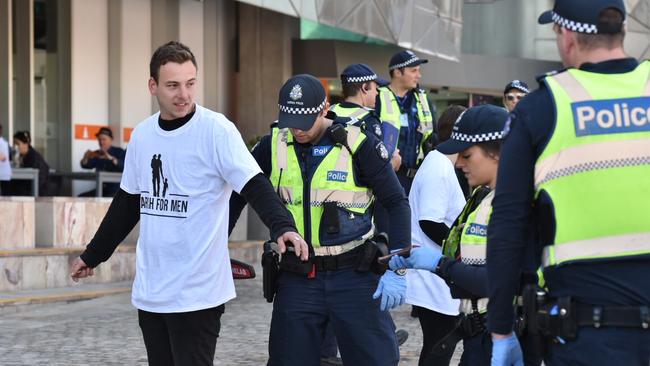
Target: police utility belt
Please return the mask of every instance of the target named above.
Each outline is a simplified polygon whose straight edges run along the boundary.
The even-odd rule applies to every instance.
[[[303,261],[294,254],[293,247],[288,247],[287,252],[280,257],[276,243],[269,241],[264,244],[264,252],[262,256],[263,278],[263,284],[264,296],[268,302],[272,302],[277,288],[277,279],[282,271],[306,276],[313,279],[318,271],[332,271],[352,268],[360,272],[367,272],[372,271],[380,275],[386,270],[386,266],[379,264],[377,258],[388,254],[387,239],[386,234],[379,234],[370,239],[363,238],[340,245],[334,246],[324,246],[313,249],[315,255],[311,254],[307,261]]]
[[[635,328],[648,330],[650,326],[650,306],[599,306],[580,304],[570,297],[548,298],[545,292],[539,290],[526,287],[523,294],[523,304],[525,328],[528,334],[540,333],[545,337],[554,340],[575,340],[579,327],[589,327],[600,328],[604,327]]]
[[[398,170],[397,173],[398,174],[405,176],[408,178],[414,178],[417,172],[418,168],[408,168],[403,165],[401,165]]]

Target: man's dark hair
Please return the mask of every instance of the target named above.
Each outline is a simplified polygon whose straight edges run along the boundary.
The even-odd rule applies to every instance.
[[[157,49],[152,56],[150,63],[150,75],[157,83],[158,81],[160,67],[169,62],[172,62],[180,64],[190,61],[197,67],[195,56],[187,46],[177,41],[170,41]]]
[[[584,49],[604,48],[611,49],[622,46],[625,34],[624,25],[624,17],[622,13],[616,9],[612,8],[608,8],[601,12],[598,18],[597,25],[599,32],[598,34],[577,33],[577,43]]]
[[[372,83],[370,82],[361,82],[359,83],[342,83],[342,88],[343,98],[353,97],[356,96],[363,88],[365,84],[367,90],[370,88]]]
[[[391,79],[392,79],[394,75],[394,71],[397,70],[399,70],[403,75],[405,68],[406,67],[400,67],[402,68],[398,68],[389,70],[389,74]]]
[[[438,137],[440,142],[444,142],[450,138],[453,127],[455,123],[458,118],[467,108],[461,105],[451,105],[445,109],[438,120],[437,124],[438,132]]]

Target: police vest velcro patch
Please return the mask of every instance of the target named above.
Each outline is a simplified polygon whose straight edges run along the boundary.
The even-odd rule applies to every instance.
[[[312,156],[317,157],[325,156],[330,150],[332,146],[330,145],[326,146],[316,146],[312,147]]]
[[[327,174],[327,181],[345,182],[347,179],[348,172],[338,171],[328,171]]]
[[[581,136],[605,134],[650,131],[650,97],[638,97],[636,98],[629,98],[575,102],[571,104],[573,115],[574,125],[576,136]]]

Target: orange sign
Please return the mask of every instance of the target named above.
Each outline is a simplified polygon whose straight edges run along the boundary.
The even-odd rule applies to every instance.
[[[96,135],[102,127],[109,127],[104,125],[93,125],[79,124],[75,124],[75,133],[74,135],[76,140],[96,140]]]
[[[133,130],[133,128],[127,127],[128,128],[123,128],[123,141],[125,142],[129,142],[130,140],[131,134]]]

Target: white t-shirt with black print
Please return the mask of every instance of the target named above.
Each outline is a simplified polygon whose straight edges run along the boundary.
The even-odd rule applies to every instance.
[[[232,190],[239,193],[248,181],[262,171],[246,147],[240,134],[232,122],[220,114],[197,105],[195,115],[184,125],[172,131],[161,130],[158,123],[159,113],[154,114],[139,124],[133,131],[127,150],[121,188],[129,194],[140,194],[140,232],[136,254],[136,276],[133,284],[132,303],[136,308],[151,312],[166,313],[195,311],[217,306],[235,298],[235,290],[231,272],[227,242],[229,200]]]

